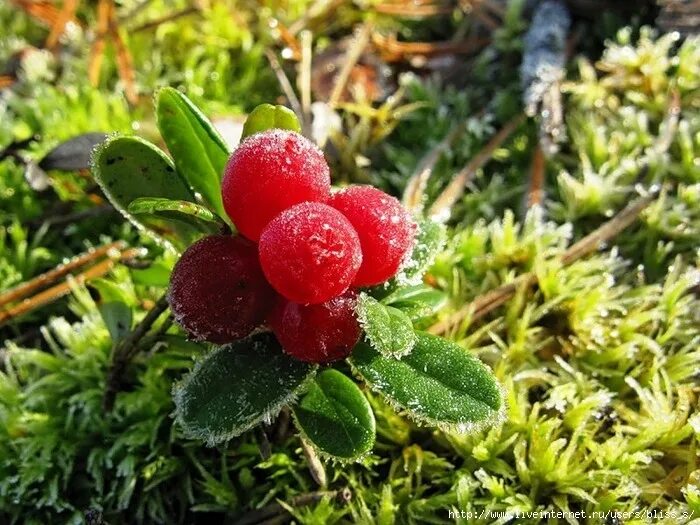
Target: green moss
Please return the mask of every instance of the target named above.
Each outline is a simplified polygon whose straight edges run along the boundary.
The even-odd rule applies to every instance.
[[[326,465],[332,489],[350,488],[351,502],[327,495],[308,506],[289,509],[299,523],[451,523],[449,511],[615,510],[626,511],[653,509],[700,512],[697,388],[700,353],[698,145],[698,98],[700,43],[697,38],[682,42],[644,30],[634,43],[630,31],[621,31],[595,66],[583,59],[572,70],[566,87],[567,143],[547,164],[545,206],[521,212],[537,130],[532,123],[523,124],[470,183],[469,190],[453,209],[448,242],[429,275],[449,296],[449,304],[434,320],[447,316],[475,297],[530,270],[538,274],[537,290],[524,290],[485,319],[456,326],[448,336],[474,349],[495,371],[505,388],[507,420],[475,434],[459,434],[416,425],[368,391],[377,422],[377,443],[372,453],[353,465]],[[85,288],[76,287],[68,303],[34,313],[28,320],[2,328],[6,341],[0,352],[0,521],[11,523],[82,523],[86,509],[99,509],[109,523],[185,523],[235,517],[245,512],[316,490],[298,440],[275,424],[268,428],[273,455],[262,461],[254,431],[215,449],[184,437],[172,418],[171,385],[190,369],[197,350],[173,327],[155,341],[151,339],[130,368],[113,412],[106,414],[101,405],[112,342],[94,300]],[[519,108],[517,67],[523,21],[518,2],[511,2],[507,23],[487,50],[474,59],[467,90],[445,87],[441,82],[406,80],[404,103],[419,103],[399,119],[391,112],[381,115],[394,131],[382,140],[370,140],[372,125],[358,150],[370,163],[358,173],[399,193],[422,156],[446,134],[455,119],[466,121],[465,131],[438,161],[426,193],[430,200]],[[186,18],[164,25],[158,32],[129,36],[139,68],[139,89],[165,84],[181,86],[209,112],[246,109],[277,95],[262,52],[269,43],[267,9],[235,26],[227,22],[229,4],[217,4],[190,27]],[[148,247],[155,262],[150,274],[121,267],[93,286],[105,295],[115,294],[142,318],[144,301],[160,296],[171,259],[125,226],[108,219],[56,229],[40,227],[47,199],[25,185],[23,168],[15,160],[0,160],[0,290],[10,287],[107,238],[124,238]],[[63,138],[96,129],[128,131],[136,120],[139,134],[152,135],[147,109],[129,110],[119,93],[110,89],[116,78],[108,65],[100,90],[84,86],[84,52],[78,52],[56,86],[44,78],[24,81],[0,101],[0,145],[38,133],[43,137],[27,153],[37,158]],[[564,267],[558,257],[570,243],[588,233],[632,198],[636,185],[662,184],[661,196],[638,221],[597,254]],[[61,201],[87,208],[86,184],[78,175],[56,173]],[[681,113],[666,148],[658,148],[669,127],[668,109],[672,90],[678,91]],[[18,16],[11,29],[32,42],[44,37],[28,19]],[[156,1],[137,20],[142,23],[163,10]],[[343,11],[343,20],[357,20],[357,11]],[[2,44],[0,58],[10,55],[12,45]],[[491,517],[461,523],[492,523]],[[288,7],[299,15],[301,2]],[[0,7],[0,21],[10,18]]]

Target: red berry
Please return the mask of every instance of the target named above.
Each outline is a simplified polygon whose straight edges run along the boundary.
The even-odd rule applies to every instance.
[[[329,168],[321,151],[311,142],[298,133],[276,129],[255,134],[244,140],[231,156],[225,170],[222,183],[222,196],[225,209],[230,218],[242,235],[254,241],[258,240],[263,229],[276,215],[293,205],[305,201],[327,201],[330,190]]]
[[[231,342],[246,336],[263,321],[274,301],[274,292],[265,279],[260,267],[255,245],[241,237],[223,236],[209,236],[194,243],[184,252],[174,268],[170,278],[169,301],[174,318],[194,339],[221,344]]]
[[[345,215],[358,233],[362,249],[363,262],[352,284],[356,286],[368,286],[382,283],[396,274],[412,246],[416,227],[409,214],[397,199],[371,186],[353,186],[332,195],[329,204]]]
[[[271,328],[286,353],[300,360],[315,363],[323,363],[340,360],[348,356],[360,337],[361,329],[355,316],[356,294],[351,290],[342,295],[320,304],[310,305],[300,305],[281,298],[267,319]]]
[[[362,261],[359,238],[353,227],[341,213],[326,204],[308,202],[294,205],[273,219],[262,232],[258,248],[262,269],[270,284],[282,295],[292,301],[304,304],[314,304],[321,303],[341,294],[349,287]]]

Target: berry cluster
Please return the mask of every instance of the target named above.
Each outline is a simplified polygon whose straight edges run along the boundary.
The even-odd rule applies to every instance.
[[[289,131],[275,129],[249,136],[231,156],[223,176],[222,195],[225,209],[241,236],[208,236],[189,247],[175,266],[170,283],[169,300],[176,320],[195,338],[221,344],[242,338],[266,321],[287,353],[301,360],[318,363],[338,360],[347,356],[359,338],[360,328],[355,316],[356,288],[382,283],[397,273],[413,242],[415,225],[398,200],[373,187],[354,186],[331,194],[329,168],[321,151],[303,136]]]

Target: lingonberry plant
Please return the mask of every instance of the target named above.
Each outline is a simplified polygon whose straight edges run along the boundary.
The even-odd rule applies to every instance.
[[[158,126],[173,160],[149,142],[133,137],[112,137],[95,152],[93,173],[114,205],[132,222],[182,255],[172,271],[168,299],[176,322],[208,351],[198,359],[191,373],[173,388],[177,419],[185,433],[214,444],[231,438],[275,416],[284,406],[291,406],[298,430],[322,454],[349,461],[370,452],[375,440],[375,420],[369,403],[358,384],[344,373],[344,358],[355,376],[399,409],[420,422],[467,431],[497,420],[505,412],[502,393],[490,369],[457,344],[415,329],[413,324],[436,313],[445,296],[422,282],[422,277],[442,243],[445,229],[438,223],[411,216],[396,199],[375,188],[364,186],[331,191],[329,169],[321,151],[302,135],[294,113],[283,107],[264,104],[252,112],[245,124],[241,143],[232,154],[203,114],[180,92],[166,87],[157,97]]]

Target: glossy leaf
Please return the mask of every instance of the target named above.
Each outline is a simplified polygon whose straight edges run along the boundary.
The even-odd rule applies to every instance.
[[[315,367],[285,355],[276,339],[269,333],[262,333],[216,349],[197,362],[193,371],[173,389],[176,408],[176,417],[187,436],[205,440],[211,445],[237,436],[261,422],[276,415],[283,406],[289,404],[314,371]]]
[[[136,199],[129,204],[128,211],[135,215],[144,213],[175,212],[208,222],[218,222],[218,218],[208,209],[193,202],[160,198],[143,197]]]
[[[200,194],[209,207],[225,220],[228,221],[223,205],[221,193],[221,178],[230,153],[223,139],[210,122],[201,112],[184,94],[173,88],[163,88],[158,93],[156,103],[156,112],[158,127],[172,157],[178,171],[195,191]]]
[[[353,381],[335,369],[326,369],[315,377],[301,401],[293,409],[297,425],[307,439],[321,452],[342,459],[350,460],[355,459],[370,451],[374,444],[376,431],[374,416],[370,405],[363,393]]]
[[[354,349],[350,362],[354,369],[372,388],[385,396],[389,402],[406,411],[416,420],[459,431],[469,431],[501,419],[504,409],[504,403],[501,391],[493,374],[482,362],[458,345],[439,337],[418,331],[416,345],[410,354],[400,359],[385,357],[367,344],[361,343]]]
[[[287,107],[279,105],[261,104],[256,107],[249,115],[244,124],[241,140],[250,135],[270,129],[285,129],[297,132],[301,132],[301,126],[295,113]]]
[[[111,203],[127,218],[136,225],[149,231],[157,238],[166,240],[180,248],[186,247],[202,233],[200,229],[176,217],[164,217],[151,214],[131,215],[127,210],[129,204],[136,199],[142,197],[155,197],[176,200],[194,201],[194,196],[185,182],[178,174],[169,158],[153,144],[137,137],[119,136],[108,140],[95,150],[92,160],[92,171],[94,177]]]
[[[404,312],[393,307],[382,304],[369,295],[362,293],[358,299],[357,310],[358,318],[371,345],[382,354],[389,356],[398,357],[408,354],[412,349],[416,339],[411,320]]]

